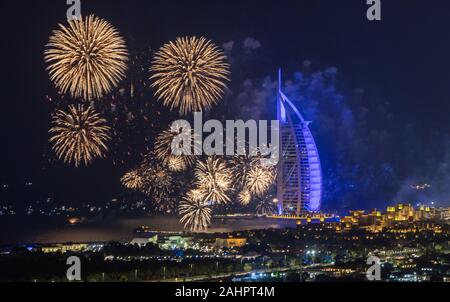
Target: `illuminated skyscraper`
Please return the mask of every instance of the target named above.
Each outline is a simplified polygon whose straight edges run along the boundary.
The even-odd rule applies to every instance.
[[[278,165],[277,184],[278,215],[298,215],[310,211],[319,211],[321,206],[322,192],[322,176],[320,160],[317,148],[309,127],[310,122],[305,120],[299,111],[281,90],[281,69],[279,72],[279,84],[277,100],[277,118],[280,124],[280,160]]]

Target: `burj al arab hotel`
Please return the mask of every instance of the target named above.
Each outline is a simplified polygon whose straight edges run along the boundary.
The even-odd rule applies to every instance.
[[[322,198],[322,173],[319,155],[315,141],[309,128],[311,122],[305,120],[298,109],[288,98],[282,91],[281,78],[281,70],[279,70],[279,81],[277,99],[277,117],[280,127],[280,157],[277,170],[277,194],[278,216],[292,217],[301,216],[307,213],[320,211]]]

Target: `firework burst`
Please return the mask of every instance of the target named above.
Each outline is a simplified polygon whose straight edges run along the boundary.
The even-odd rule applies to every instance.
[[[188,228],[192,231],[197,232],[206,230],[211,223],[212,211],[207,202],[202,199],[202,194],[199,194],[199,190],[188,192],[187,196],[180,202],[178,209],[181,216],[180,222],[183,223],[185,228]]]
[[[195,37],[183,37],[164,45],[156,54],[151,68],[152,76],[149,78],[153,80],[152,87],[156,87],[156,94],[158,98],[163,100],[164,104],[172,109],[177,109],[180,113],[185,115],[190,112],[207,110],[216,104],[223,94],[229,74],[229,66],[226,62],[226,58],[222,51],[214,44],[203,37],[199,38]]]
[[[173,190],[174,184],[172,176],[163,166],[156,162],[151,152],[151,155],[147,155],[142,163],[135,169],[127,173],[120,179],[123,186],[129,189],[137,191],[145,195],[149,198],[155,209],[155,210],[169,212],[175,208],[175,199],[173,196],[174,188]]]
[[[108,150],[106,143],[110,138],[110,127],[106,125],[106,120],[102,118],[92,107],[86,107],[82,105],[70,105],[68,113],[58,109],[53,115],[52,128],[48,131],[52,136],[49,143],[53,143],[53,148],[58,158],[69,164],[74,164],[77,168],[83,162],[86,166],[90,164],[94,158],[100,157],[104,157],[104,153]]]
[[[204,162],[198,162],[195,171],[195,175],[197,180],[197,184],[203,195],[203,200],[210,201],[217,203],[226,203],[230,200],[227,194],[231,188],[232,182],[231,178],[232,172],[227,166],[225,161],[219,158],[210,157]]]
[[[251,202],[252,198],[252,194],[246,189],[243,189],[240,193],[239,191],[238,198],[239,202],[243,205],[247,205]]]
[[[186,161],[182,158],[184,157],[177,156],[173,156],[169,158],[167,162],[167,167],[168,167],[170,171],[176,172],[180,172],[186,170],[187,166]]]
[[[103,19],[91,15],[81,20],[71,20],[68,26],[59,24],[59,29],[53,32],[46,47],[44,59],[49,64],[48,69],[51,79],[62,93],[70,92],[73,97],[87,100],[98,99],[110,92],[123,79],[127,67],[126,63],[128,53],[123,39],[112,25]]]
[[[248,174],[251,169],[259,164],[259,157],[247,155],[237,155],[228,161],[231,168],[233,172],[233,187],[239,190],[244,189],[247,183]]]
[[[123,186],[129,189],[134,190],[139,190],[143,188],[144,182],[142,175],[138,169],[127,172],[121,179],[121,182]]]
[[[144,180],[144,183],[142,187],[142,192],[152,199],[153,202],[156,209],[160,211],[169,211],[173,209],[175,200],[172,195],[173,191],[173,179],[170,173],[162,166],[154,161],[145,160],[141,165],[140,170]]]
[[[251,168],[248,173],[246,181],[246,187],[250,193],[259,197],[266,193],[275,180],[275,170],[272,168],[268,168],[257,165]]]
[[[190,141],[194,143],[195,136],[192,130],[181,129],[178,131],[174,131],[169,129],[162,132],[157,138],[155,144],[155,155],[158,160],[162,161],[164,165],[168,166],[171,171],[177,172],[184,171],[194,163],[195,157],[194,155],[177,155],[172,151],[172,147],[174,140],[177,136],[181,136]],[[195,154],[193,149],[189,147],[191,154]],[[176,146],[181,149],[182,147],[181,142]]]

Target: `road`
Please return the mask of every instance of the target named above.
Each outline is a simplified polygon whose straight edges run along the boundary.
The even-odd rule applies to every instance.
[[[268,274],[277,272],[281,272],[296,271],[301,270],[307,272],[320,272],[320,269],[314,269],[314,265],[312,266],[303,266],[297,265],[295,266],[270,268],[257,270],[237,272],[233,272],[211,275],[198,275],[190,277],[182,278],[175,278],[165,279],[153,281],[145,281],[148,282],[192,282],[209,281],[215,279],[220,279],[232,277],[240,277],[252,274]]]

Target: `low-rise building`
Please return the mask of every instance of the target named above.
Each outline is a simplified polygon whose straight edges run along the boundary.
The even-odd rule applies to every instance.
[[[225,238],[217,238],[214,245],[215,248],[238,248],[243,246],[247,243],[247,239],[245,238],[240,238],[229,237]]]
[[[40,248],[42,252],[47,253],[58,253],[77,252],[81,252],[85,251],[88,247],[88,244],[84,243],[78,243],[76,244],[58,244],[43,246]]]
[[[129,243],[132,245],[137,245],[141,247],[145,246],[148,244],[152,244],[157,245],[158,243],[158,235],[156,234],[152,235],[154,236],[138,237],[133,238],[131,242]]]

